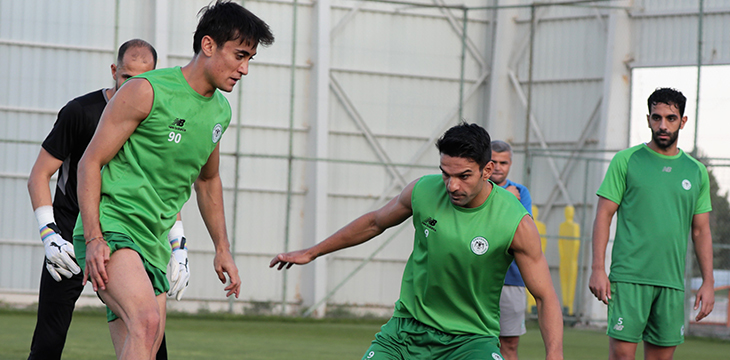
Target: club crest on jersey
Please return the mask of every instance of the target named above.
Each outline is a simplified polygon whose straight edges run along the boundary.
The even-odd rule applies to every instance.
[[[686,190],[690,190],[692,186],[691,182],[687,179],[684,179],[682,182],[682,187]]]
[[[212,139],[213,143],[217,143],[220,139],[222,135],[223,131],[222,126],[221,124],[216,124],[214,127],[212,134]]]
[[[492,353],[492,358],[495,360],[503,360],[503,359],[500,355],[496,353]]]
[[[489,245],[487,241],[484,237],[478,236],[480,237],[475,237],[471,242],[470,246],[473,253],[477,255],[482,255],[488,251]]]

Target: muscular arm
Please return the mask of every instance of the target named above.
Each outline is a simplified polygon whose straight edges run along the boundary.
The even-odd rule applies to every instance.
[[[546,350],[546,359],[563,359],[563,321],[561,307],[553,285],[547,261],[542,252],[541,247],[540,236],[534,222],[531,217],[525,215],[519,225],[510,248],[514,254],[515,260],[526,285],[536,302],[540,329]]]
[[[605,255],[610,233],[610,223],[619,206],[615,202],[599,196],[599,198],[593,230],[593,245],[592,271],[589,283],[590,290],[598,299],[606,304],[611,297],[610,283],[605,270]]]
[[[695,214],[692,220],[692,232],[691,232],[694,248],[700,269],[703,281],[701,286],[697,294],[694,309],[697,310],[701,303],[701,308],[695,320],[699,321],[707,316],[714,309],[714,286],[713,263],[712,240],[710,226],[710,218],[709,213]]]
[[[217,145],[211,154],[207,162],[202,168],[200,173],[194,184],[197,199],[201,215],[212,238],[215,248],[229,249],[230,245],[228,241],[224,215],[222,188],[222,183],[219,174],[219,145]]]
[[[222,283],[226,283],[225,272],[230,276],[230,284],[225,288],[228,297],[234,293],[237,299],[240,291],[241,281],[239,277],[237,268],[230,252],[230,244],[227,235],[223,203],[222,184],[219,173],[219,150],[220,144],[218,144],[201,170],[198,178],[194,184],[196,192],[197,200],[201,215],[214,244],[216,253],[214,261],[214,267],[217,274]]]
[[[32,207],[34,210],[42,206],[52,206],[52,198],[49,183],[52,176],[61,166],[63,162],[53,156],[41,147],[38,157],[32,168],[27,185],[31,200]]]
[[[292,252],[279,254],[270,262],[270,267],[278,266],[279,271],[284,267],[290,268],[294,264],[302,265],[310,262],[323,255],[360,244],[369,240],[380,234],[388,228],[398,225],[412,215],[411,196],[414,186],[418,179],[408,185],[398,196],[392,199],[380,209],[362,215],[321,242],[310,248]]]
[[[99,221],[99,209],[101,185],[101,168],[112,159],[141,122],[147,117],[152,107],[154,96],[151,85],[145,79],[131,79],[115,95],[106,106],[94,136],[79,163],[78,172],[78,196],[80,213],[84,227],[84,238],[88,240],[103,235]],[[105,265],[109,256],[109,249],[103,242],[95,241],[87,245],[86,273],[90,276],[95,292],[98,286],[105,290],[104,284],[107,280]]]

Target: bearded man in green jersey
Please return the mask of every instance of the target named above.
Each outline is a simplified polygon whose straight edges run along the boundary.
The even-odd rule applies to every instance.
[[[674,89],[662,88],[656,90],[648,99],[648,125],[652,133],[652,141],[619,152],[612,159],[603,182],[597,192],[599,197],[593,232],[593,263],[589,286],[594,296],[608,305],[609,359],[634,359],[638,342],[644,340],[645,359],[672,359],[676,346],[684,342],[684,282],[685,260],[690,230],[703,280],[693,307],[699,310],[696,321],[706,317],[714,308],[714,282],[712,264],[712,241],[708,216],[711,210],[709,177],[705,166],[677,147],[678,132],[686,125],[687,118],[684,114],[686,99],[682,93]],[[605,253],[609,237],[610,222],[618,212],[617,227],[612,253],[610,276],[605,272]]]
[[[215,246],[214,268],[221,282],[226,283],[226,273],[230,282],[225,288],[227,296],[240,294],[241,280],[231,254],[226,231],[219,166],[220,138],[232,119],[230,106],[219,90],[230,92],[240,78],[248,73],[248,65],[259,44],[270,45],[274,39],[267,24],[240,5],[227,1],[218,1],[204,8],[193,39],[194,58],[185,66],[152,71],[126,81],[107,105],[94,136],[79,164],[78,195],[81,215],[74,232],[74,243],[79,261],[85,267],[84,279],[90,279],[94,289],[109,308],[108,321],[117,356],[122,359],[149,359],[160,344],[165,322],[165,293],[169,288],[165,273],[170,252],[167,234],[175,222],[177,214],[191,195],[191,184],[195,185],[200,212]]]
[[[548,359],[562,359],[563,324],[560,305],[551,280],[547,262],[542,253],[539,234],[531,217],[515,196],[490,181],[494,166],[491,160],[491,141],[488,133],[478,125],[462,123],[449,129],[437,143],[440,154],[441,175],[424,176],[408,184],[402,192],[380,209],[363,215],[312,248],[276,255],[269,267],[288,268],[295,264],[306,264],[323,255],[365,242],[411,217],[415,228],[414,247],[403,274],[400,298],[396,303],[393,318],[383,327],[362,359],[502,359],[499,349],[499,300],[506,272],[514,258],[528,288],[535,295],[542,334]]]

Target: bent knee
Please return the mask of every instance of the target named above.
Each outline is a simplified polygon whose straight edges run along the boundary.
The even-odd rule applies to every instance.
[[[136,309],[135,313],[130,315],[127,327],[131,335],[154,339],[160,327],[161,319],[161,315],[158,308],[149,308],[147,309]]]

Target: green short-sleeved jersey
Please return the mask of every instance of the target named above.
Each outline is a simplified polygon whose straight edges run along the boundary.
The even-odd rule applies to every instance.
[[[499,321],[500,314],[499,301],[506,272],[514,257],[508,251],[519,223],[528,213],[514,195],[490,182],[492,190],[485,203],[476,208],[465,208],[453,205],[449,199],[442,177],[438,175],[423,176],[415,185],[412,194],[413,224],[415,228],[414,248],[407,262],[402,281],[400,298],[396,303],[394,317],[413,318],[438,330],[451,334],[474,334],[498,337],[500,332]]]
[[[102,170],[100,210],[100,223],[102,232],[115,232],[127,235],[141,247],[143,257],[153,265],[164,272],[169,261],[171,250],[166,236],[176,219],[176,215],[191,195],[191,186],[208,160],[231,119],[230,104],[217,89],[212,97],[205,97],[194,91],[185,79],[179,66],[147,72],[136,77],[147,79],[154,90],[154,101],[149,116],[143,120],[115,156]],[[73,235],[83,235],[83,227],[79,216]]]
[[[674,156],[665,156],[654,151],[644,144],[618,152],[612,160],[597,194],[619,205],[615,238],[609,280],[667,287],[684,290],[683,278],[689,233],[694,215],[711,211],[709,178],[705,166],[681,150]]]

